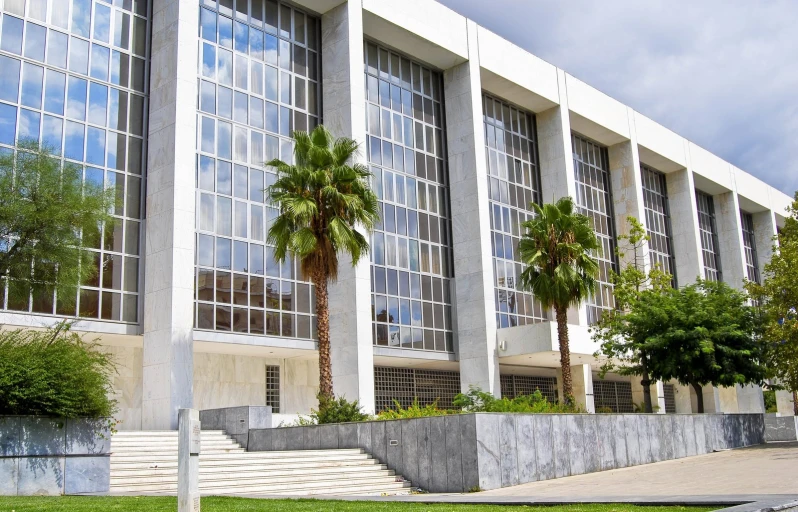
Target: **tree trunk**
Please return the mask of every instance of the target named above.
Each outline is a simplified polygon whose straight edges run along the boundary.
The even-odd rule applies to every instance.
[[[691,383],[692,386],[696,394],[697,402],[697,413],[704,413],[704,405],[703,390],[701,385],[696,383]]]
[[[644,407],[644,413],[653,413],[653,409],[651,395],[651,389],[650,387],[651,383],[647,368],[647,361],[645,352],[641,350],[641,360],[642,374],[641,385],[643,389]]]
[[[327,398],[333,398],[333,388],[330,351],[329,314],[328,291],[328,282],[326,277],[321,271],[314,277],[316,308],[318,331],[319,361],[319,371],[320,395]]]
[[[794,391],[793,392],[792,394],[793,398],[793,403],[794,415],[798,416],[798,390]]]
[[[572,378],[570,360],[570,355],[568,331],[567,320],[567,308],[555,307],[555,311],[558,331],[558,337],[562,375],[562,379],[563,395],[562,399],[564,403],[570,404],[574,403]]]

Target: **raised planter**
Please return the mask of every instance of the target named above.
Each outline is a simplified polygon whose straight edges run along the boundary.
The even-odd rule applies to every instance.
[[[248,432],[252,429],[267,429],[273,426],[272,406],[240,406],[225,408],[209,409],[200,411],[200,419],[203,430],[223,430],[242,446],[246,449],[248,445]]]
[[[254,430],[249,431],[249,451],[307,450],[316,449],[361,448],[421,488],[431,492],[465,492],[476,489],[487,490],[528,482],[601,471],[708,453],[714,451],[764,443],[764,418],[762,414],[622,414],[511,414],[477,413],[413,419]]]
[[[798,416],[778,416],[775,414],[765,414],[765,442],[772,442],[794,441],[798,440]]]
[[[108,492],[110,481],[110,432],[106,420],[74,419],[63,419],[29,416],[0,416],[0,495],[51,495],[97,493]]]

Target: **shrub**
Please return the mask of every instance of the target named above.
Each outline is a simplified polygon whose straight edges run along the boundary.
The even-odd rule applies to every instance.
[[[437,405],[437,399],[434,403],[423,406],[419,405],[418,399],[415,398],[413,404],[403,409],[400,403],[394,399],[395,408],[391,409],[385,410],[378,414],[377,419],[382,420],[404,419],[426,417],[447,415],[453,413],[453,411],[439,409]]]
[[[371,419],[369,415],[362,412],[358,401],[356,400],[349,402],[345,397],[333,398],[318,394],[319,406],[318,410],[312,410],[310,418],[316,424],[355,422],[365,421]]]
[[[577,406],[560,403],[551,403],[537,390],[529,395],[520,395],[512,399],[506,398],[497,398],[490,394],[472,386],[466,394],[461,393],[456,396],[453,402],[455,406],[462,408],[466,412],[508,412],[531,413],[574,413],[581,412]]]
[[[602,406],[597,408],[596,409],[595,413],[600,414],[610,414],[614,413],[613,409],[610,407],[606,406]]]
[[[98,343],[85,341],[77,334],[70,331],[69,324],[64,322],[44,331],[24,329],[0,332],[0,414],[21,415],[38,415],[68,418],[82,417],[97,418],[109,418],[117,411],[117,403],[108,396],[113,392],[112,375],[116,369],[111,356],[98,350]]]
[[[764,390],[763,395],[765,408],[767,413],[773,413],[777,412],[777,405],[776,394],[775,390],[769,389],[771,390]]]

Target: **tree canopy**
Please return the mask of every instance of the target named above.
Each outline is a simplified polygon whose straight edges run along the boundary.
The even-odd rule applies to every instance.
[[[699,413],[704,411],[702,386],[710,384],[716,386],[728,386],[763,383],[768,374],[765,362],[765,344],[756,336],[758,317],[746,293],[732,289],[726,283],[700,280],[683,288],[660,291],[646,290],[642,292],[635,306],[626,316],[630,332],[642,341],[650,358],[648,368],[652,378],[665,381],[676,380],[682,384],[692,386],[696,393]]]
[[[646,270],[646,256],[643,251],[644,244],[649,240],[649,236],[641,222],[631,216],[627,220],[630,226],[628,234],[618,236],[617,254],[623,266],[619,273],[611,272],[616,309],[604,312],[599,322],[591,330],[593,339],[601,345],[599,353],[607,358],[602,368],[602,376],[610,371],[623,375],[640,376],[644,394],[645,412],[654,412],[650,391],[651,378],[648,371],[650,356],[647,349],[649,341],[647,332],[640,329],[640,325],[631,321],[627,314],[636,310],[642,291],[649,290],[659,293],[670,288],[672,283],[672,276],[657,266]]]
[[[763,267],[763,283],[748,282],[747,287],[759,308],[762,321],[762,327],[760,334],[766,345],[766,359],[778,383],[793,393],[794,411],[798,415],[798,346],[798,191],[789,210],[790,215],[777,236],[777,242],[774,246],[771,261]]]
[[[97,270],[92,263],[92,254],[82,249],[87,246],[97,246],[101,225],[112,221],[108,211],[113,202],[112,192],[82,180],[82,167],[69,163],[63,163],[46,148],[40,148],[36,142],[22,141],[15,150],[0,152],[0,248],[0,273],[9,279],[9,302],[27,304],[29,295],[52,297],[53,291],[58,291],[59,302],[75,301],[77,287],[95,275]]]

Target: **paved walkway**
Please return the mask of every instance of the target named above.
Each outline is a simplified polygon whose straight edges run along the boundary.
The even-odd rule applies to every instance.
[[[798,442],[768,444],[621,469],[526,484],[483,492],[478,496],[525,496],[537,498],[566,498],[570,500],[611,496],[646,496],[655,497],[699,495],[726,495],[757,494],[798,495]]]

